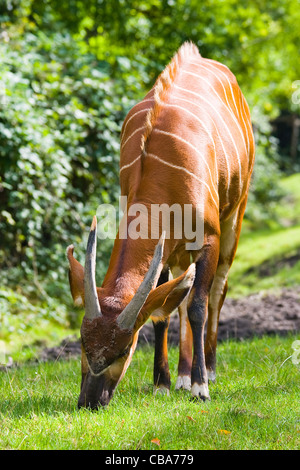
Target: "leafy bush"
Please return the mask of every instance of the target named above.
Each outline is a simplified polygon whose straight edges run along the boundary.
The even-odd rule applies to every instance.
[[[0,229],[1,233],[0,256],[1,265],[6,268],[16,266],[23,267],[18,272],[20,277],[30,278],[32,273],[50,278],[57,281],[66,277],[65,248],[70,243],[81,244],[82,234],[101,202],[115,202],[118,195],[118,167],[119,133],[124,116],[133,102],[131,98],[124,96],[123,82],[110,79],[110,69],[107,63],[98,61],[92,54],[82,55],[79,47],[70,35],[57,33],[50,37],[41,32],[37,34],[26,33],[21,44],[18,36],[9,38],[9,42],[0,44],[0,52],[2,59],[2,104],[0,110]],[[16,270],[10,270],[15,281]]]
[[[255,227],[269,225],[278,222],[275,210],[279,202],[286,193],[279,184],[282,174],[279,168],[280,157],[278,153],[277,140],[271,134],[271,125],[266,116],[256,109],[256,113],[253,113],[252,120],[254,124],[254,132],[256,147],[255,158],[255,162],[252,179],[245,216],[248,220],[252,222]]]

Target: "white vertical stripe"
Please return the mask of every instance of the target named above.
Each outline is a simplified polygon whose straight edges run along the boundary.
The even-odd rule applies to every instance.
[[[225,69],[227,73],[231,73],[230,69],[225,65],[219,62],[215,61],[211,59],[205,59],[207,65],[211,65],[215,70],[217,70],[224,76],[228,83],[230,88],[232,97],[235,107],[238,113],[238,111],[238,110],[231,83],[227,75],[224,71],[220,70],[219,66],[224,69]],[[243,121],[245,129],[247,140],[247,154],[249,158],[250,144],[250,139],[248,130],[249,130],[245,123],[245,121],[243,117],[242,108],[243,110],[245,115],[244,101],[244,97],[240,91],[240,95],[242,96],[242,107],[240,105],[240,116]],[[249,125],[249,119],[247,119],[248,123]],[[250,122],[250,131],[251,129],[251,124]]]
[[[135,129],[129,136],[121,146],[121,149],[125,148],[124,147],[131,138],[138,132],[144,129],[145,127],[146,126],[142,126],[142,127]]]
[[[126,122],[121,135],[121,145],[124,137],[126,129],[129,122],[135,117],[139,114],[144,112],[148,112],[148,111],[153,108],[145,108],[139,111],[138,111],[132,115],[130,117]]]
[[[203,156],[196,147],[185,139],[184,139],[176,134],[161,130],[161,129],[154,128],[153,131],[154,132],[166,135],[176,139],[191,147],[202,159],[206,166],[209,173],[211,182],[215,192],[217,196],[217,198],[219,197],[217,189],[215,187],[214,181],[213,181],[209,165]]]
[[[198,63],[193,62],[192,65],[199,67],[199,66],[205,69],[205,70],[210,72],[214,75],[221,85],[223,89],[226,100],[228,106],[231,110],[233,113],[233,111],[229,103],[227,93],[225,88],[223,82],[218,75],[211,71],[213,70],[209,69],[203,65],[204,64],[198,62]]]
[[[251,123],[250,117],[250,113],[248,105],[244,96],[241,93],[242,106],[243,112],[246,119],[246,123],[248,132],[249,143],[250,141],[250,139],[253,138],[252,124]]]
[[[140,155],[133,160],[133,161],[128,164],[124,165],[120,168],[120,173],[124,170],[130,167],[134,164],[141,158],[141,153]]]
[[[207,103],[216,113],[219,117],[227,131],[227,132],[231,139],[236,152],[238,161],[239,169],[239,177],[240,193],[241,195],[242,186],[241,167],[241,163],[239,153],[234,139],[226,123],[220,114],[208,100],[201,95],[190,90],[185,89],[175,84],[174,83],[174,87],[184,92],[192,94],[196,96]]]
[[[210,120],[213,125],[218,135],[219,140],[221,144],[225,157],[227,169],[228,176],[227,187],[227,200],[228,198],[229,189],[230,183],[230,169],[229,158],[224,145],[217,126],[214,121],[215,120]],[[184,101],[185,102],[197,107],[202,111],[203,111],[203,109],[200,105],[195,102],[176,96],[176,100]],[[218,168],[218,164],[216,159],[216,168]]]
[[[217,70],[224,76],[227,81],[230,88],[233,101],[236,109],[237,115],[239,115],[239,114],[236,103],[235,99],[234,94],[231,83],[226,73],[218,68],[213,63],[209,62],[208,65],[210,65],[216,70]]]
[[[181,166],[170,163],[160,158],[156,155],[149,153],[148,152],[146,158],[152,158],[174,169],[176,169],[184,172],[198,181],[207,188],[216,207],[219,211],[219,207],[218,204],[214,198],[211,191],[210,187],[205,181],[201,179],[196,175],[185,168]],[[130,163],[126,165],[123,166],[120,170],[120,172],[130,167],[134,164],[141,158],[141,153],[139,156]]]
[[[235,115],[234,114],[228,102],[226,92],[225,93],[228,106],[227,108],[225,103],[217,92],[212,83],[211,83],[203,77],[200,75],[187,71],[183,71],[183,72],[196,77],[206,82],[211,88],[215,94],[227,110],[235,123],[241,135],[245,148],[245,149],[247,153],[247,149],[244,135]],[[239,114],[235,101],[234,97],[233,95],[233,100],[236,108],[237,114],[238,116]],[[221,83],[223,87],[222,82],[218,79]],[[230,81],[229,83],[230,87],[231,87]],[[225,90],[223,86],[224,92]],[[207,70],[205,67],[204,68]]]
[[[145,103],[146,102],[152,102],[154,105],[155,101],[154,97],[152,98],[142,99],[144,100],[140,101],[133,106],[129,112],[134,110],[134,108],[138,107],[136,106],[140,106],[140,105]],[[124,128],[121,136],[123,139],[123,136],[125,128]],[[125,126],[126,128],[126,125]]]
[[[242,110],[244,111],[244,108],[242,99],[242,95],[240,92],[240,108],[241,110],[240,115],[243,122],[244,127],[247,140],[247,155],[249,159],[249,153],[250,147],[248,131],[247,125],[246,125]]]
[[[184,172],[198,181],[202,184],[207,188],[214,203],[217,209],[219,210],[219,206],[212,194],[210,187],[205,181],[201,179],[196,175],[185,168],[177,165],[172,164],[164,160],[153,154],[149,153],[146,156],[152,158],[172,168],[177,169]]]
[[[215,163],[216,172],[217,186],[218,184],[218,176],[217,165],[216,152],[216,148],[214,139],[209,130],[203,121],[196,115],[186,108],[180,106],[175,104],[171,104],[165,103],[165,106],[174,108],[179,109],[188,113],[193,116],[193,118],[197,120],[201,125],[208,135],[212,143],[214,149],[214,153]],[[188,100],[183,100],[186,101]]]

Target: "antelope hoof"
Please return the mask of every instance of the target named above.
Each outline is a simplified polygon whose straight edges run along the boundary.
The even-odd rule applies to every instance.
[[[191,380],[190,376],[186,375],[182,375],[184,376],[178,376],[175,387],[175,391],[176,390],[182,389],[191,391]]]
[[[209,383],[215,383],[216,379],[216,375],[215,371],[211,370],[207,370],[208,377]]]
[[[191,389],[191,393],[193,398],[198,399],[204,401],[208,400],[209,402],[211,399],[209,394],[208,385],[205,383],[200,385],[196,383],[194,383]]]
[[[164,395],[169,396],[170,394],[170,392],[168,388],[164,386],[154,386],[153,392],[154,396],[159,395]]]

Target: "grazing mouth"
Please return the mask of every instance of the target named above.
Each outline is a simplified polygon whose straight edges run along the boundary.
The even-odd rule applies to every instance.
[[[115,389],[115,385],[103,374],[104,370],[100,374],[94,375],[89,371],[86,375],[82,383],[80,395],[78,401],[78,408],[87,408],[91,409],[96,410],[101,407],[104,407],[108,405],[113,395]]]

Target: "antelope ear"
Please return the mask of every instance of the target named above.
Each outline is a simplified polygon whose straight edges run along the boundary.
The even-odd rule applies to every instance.
[[[76,306],[81,307],[84,305],[84,269],[82,265],[74,258],[73,254],[74,250],[74,246],[70,245],[67,249],[67,256],[69,263],[69,278],[70,288],[74,303]]]
[[[150,316],[153,321],[160,321],[171,314],[181,303],[189,292],[193,284],[195,276],[195,264],[193,263],[182,275],[177,278],[160,285],[150,293],[142,309],[137,322],[140,328],[140,322],[145,323]]]

